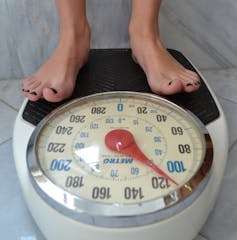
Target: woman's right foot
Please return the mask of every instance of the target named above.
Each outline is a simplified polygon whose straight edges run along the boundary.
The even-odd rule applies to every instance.
[[[70,97],[72,95],[75,85],[77,75],[79,71],[84,65],[88,59],[88,55],[90,47],[90,31],[88,23],[79,30],[79,31],[68,34],[61,38],[54,52],[48,60],[31,76],[27,78],[23,82],[22,89],[25,97],[32,101],[36,101],[43,97],[46,101],[54,102],[58,102]]]

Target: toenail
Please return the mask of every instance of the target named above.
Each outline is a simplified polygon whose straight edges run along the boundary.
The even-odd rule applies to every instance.
[[[187,83],[186,86],[193,86],[193,84],[191,83]]]
[[[36,96],[38,94],[34,91],[32,92],[30,92],[30,94]]]
[[[22,89],[22,91],[26,92],[30,92],[30,90],[28,90]]]
[[[54,94],[57,94],[59,92],[57,90],[53,88],[48,88],[52,90]]]

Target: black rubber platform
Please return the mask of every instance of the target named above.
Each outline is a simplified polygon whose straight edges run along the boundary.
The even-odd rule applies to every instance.
[[[124,91],[151,92],[151,91],[147,83],[146,77],[142,69],[132,60],[130,49],[99,49],[97,50],[91,50],[88,63],[81,70],[78,75],[76,86],[73,94],[71,98],[65,101],[58,103],[50,103],[42,99],[36,102],[27,101],[28,102],[23,112],[23,119],[35,125],[36,125],[49,113],[54,109],[64,103],[72,99],[100,92],[115,91]],[[219,117],[219,111],[212,97],[205,84],[202,79],[201,87],[198,91],[191,93],[182,93],[166,97],[166,98],[187,109],[194,113],[204,124],[207,124]],[[182,65],[191,70],[195,71],[194,67],[191,64],[181,53],[175,50],[169,50],[169,51]]]

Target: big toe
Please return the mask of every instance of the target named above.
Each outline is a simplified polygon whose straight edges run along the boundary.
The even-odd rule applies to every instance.
[[[59,102],[71,96],[71,93],[67,93],[61,90],[60,91],[55,88],[47,87],[43,89],[43,95],[44,99],[50,102]]]
[[[163,95],[170,95],[178,93],[183,91],[183,85],[181,81],[177,79],[174,80],[170,81],[163,80],[165,81],[161,82],[160,82],[156,85],[158,86],[151,86],[152,91],[158,94]]]

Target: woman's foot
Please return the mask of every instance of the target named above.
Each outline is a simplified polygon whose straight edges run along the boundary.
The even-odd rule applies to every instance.
[[[142,34],[141,31],[135,32],[130,26],[130,40],[132,52],[134,60],[139,64],[144,71],[147,77],[148,82],[150,87],[153,92],[162,95],[169,95],[174,94],[185,91],[186,92],[191,92],[195,91],[199,88],[200,84],[200,79],[198,74],[185,68],[172,57],[163,45],[160,40],[156,31],[151,33]]]
[[[24,80],[23,83],[22,89],[25,97],[32,101],[36,101],[41,98],[43,98],[51,102],[57,102],[65,99],[71,96],[74,89],[75,84],[77,75],[82,66],[87,62],[90,44],[90,32],[89,25],[87,24],[78,31],[71,33],[65,34],[60,40],[56,49],[47,62],[42,65],[32,76]]]

